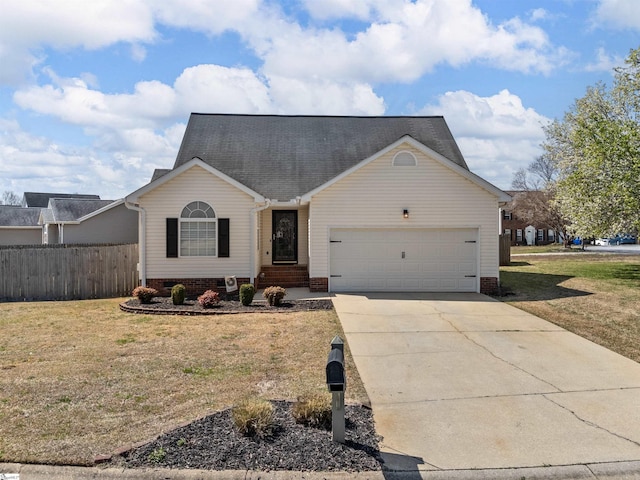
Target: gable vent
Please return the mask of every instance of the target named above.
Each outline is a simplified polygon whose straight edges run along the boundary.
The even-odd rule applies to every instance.
[[[417,166],[417,160],[415,156],[411,152],[407,151],[401,151],[396,154],[393,159],[392,166]]]

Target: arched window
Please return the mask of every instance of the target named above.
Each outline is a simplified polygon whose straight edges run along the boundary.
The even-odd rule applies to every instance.
[[[211,206],[204,202],[199,201],[195,201],[188,204],[182,211],[180,217],[180,256],[216,256],[217,252],[216,244],[217,240],[217,221],[215,213]]]
[[[407,151],[401,151],[396,154],[393,159],[392,166],[417,166],[417,160],[415,156],[411,152]]]

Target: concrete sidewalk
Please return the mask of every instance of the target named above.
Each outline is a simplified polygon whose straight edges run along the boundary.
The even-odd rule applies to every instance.
[[[640,478],[640,365],[534,316],[480,294],[381,294],[355,295],[337,294],[333,300],[355,362],[371,400],[378,433],[384,437],[381,448],[385,454],[387,468],[414,473],[419,478]]]

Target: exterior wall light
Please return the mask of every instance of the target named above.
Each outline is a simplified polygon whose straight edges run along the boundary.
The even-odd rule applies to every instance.
[[[403,218],[407,219],[408,217],[409,219],[409,213],[408,209],[404,209],[403,212]]]

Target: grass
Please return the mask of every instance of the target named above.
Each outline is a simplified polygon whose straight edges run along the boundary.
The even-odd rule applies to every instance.
[[[300,396],[325,392],[325,365],[331,339],[337,334],[345,337],[334,311],[206,316],[163,316],[127,314],[118,309],[121,299],[64,302],[0,303],[0,461],[91,465],[95,456],[110,453],[124,445],[149,439],[179,424],[197,419],[214,411],[234,405],[250,396],[294,400]],[[347,348],[345,353],[349,385],[347,401],[366,402],[366,394]]]
[[[516,257],[508,267],[501,267],[501,284],[515,295],[501,298],[508,303],[534,314],[635,361],[640,363],[640,256],[591,254],[584,253],[580,255],[549,255]]]

